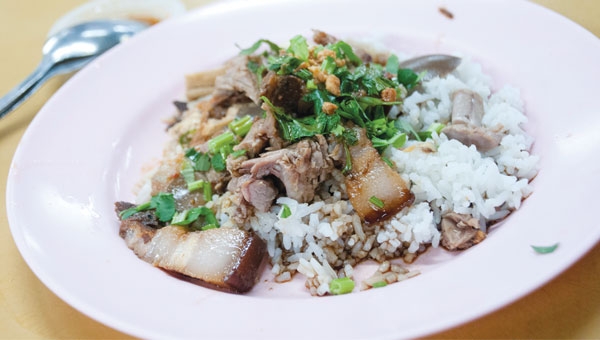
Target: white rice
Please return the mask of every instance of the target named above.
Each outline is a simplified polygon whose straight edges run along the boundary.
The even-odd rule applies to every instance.
[[[366,259],[374,259],[381,263],[392,258],[402,258],[409,263],[428,246],[439,247],[440,233],[437,226],[443,214],[450,212],[469,214],[481,221],[484,226],[506,217],[531,193],[530,180],[536,175],[538,158],[529,153],[533,140],[522,128],[527,121],[518,89],[506,87],[492,94],[490,78],[482,73],[479,65],[464,59],[458,69],[444,79],[436,78],[422,84],[423,91],[414,93],[403,102],[404,118],[419,130],[435,122],[448,123],[452,107],[451,95],[455,90],[470,89],[483,97],[485,113],[482,124],[486,127],[505,134],[499,146],[482,155],[474,146],[468,147],[455,140],[450,140],[443,134],[434,136],[426,142],[435,150],[429,153],[416,147],[411,151],[389,148],[385,154],[396,166],[398,171],[410,185],[415,197],[415,203],[384,223],[377,225],[363,225],[346,197],[342,174],[336,171],[320,190],[312,204],[300,203],[290,198],[280,197],[268,213],[257,212],[245,227],[253,230],[267,242],[268,253],[272,260],[272,272],[278,282],[289,280],[297,271],[307,278],[307,286],[313,295],[323,295],[329,292],[329,282],[336,277],[353,276],[353,266]],[[219,199],[221,224],[227,224],[232,207],[227,194]],[[409,271],[389,274],[378,272],[381,277],[395,276],[394,282],[417,274]],[[284,219],[279,215],[283,205],[288,205],[292,215]],[[395,117],[400,110],[393,110],[390,114]]]

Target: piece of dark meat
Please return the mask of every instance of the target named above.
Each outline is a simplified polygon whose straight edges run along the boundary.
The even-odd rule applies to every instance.
[[[243,174],[249,174],[254,178],[258,179],[273,176],[277,178],[285,188],[285,195],[300,202],[309,202],[314,198],[315,190],[327,177],[334,167],[334,162],[328,155],[328,143],[322,135],[316,135],[314,139],[305,139],[284,149],[271,151],[264,153],[258,158],[250,159],[242,163],[239,172]]]
[[[480,228],[478,220],[469,215],[455,213],[451,212],[442,216],[441,227],[441,245],[448,250],[459,250],[466,249],[484,240],[487,235]]]
[[[301,99],[307,94],[306,83],[298,77],[293,75],[279,75],[273,71],[269,71],[262,81],[260,91],[260,95],[266,97],[274,106],[282,108],[289,114],[296,117],[301,117],[311,114],[313,110],[313,105]]]
[[[484,113],[483,100],[479,94],[469,90],[459,90],[453,93],[452,98],[453,107],[451,117],[451,124],[445,127],[442,131],[449,139],[455,139],[468,146],[473,145],[481,152],[489,151],[500,144],[501,138],[498,134],[482,126],[482,120]]]
[[[317,44],[325,46],[329,44],[333,44],[337,42],[338,40],[337,38],[329,34],[322,31],[317,30],[313,30],[313,41]]]

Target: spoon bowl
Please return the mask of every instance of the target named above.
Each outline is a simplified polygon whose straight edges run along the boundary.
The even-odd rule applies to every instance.
[[[79,24],[62,30],[48,38],[42,49],[43,58],[37,68],[22,82],[0,99],[0,119],[16,108],[46,81],[54,75],[76,71],[83,67],[97,57],[111,48],[149,26],[142,22],[126,20],[97,20]]]

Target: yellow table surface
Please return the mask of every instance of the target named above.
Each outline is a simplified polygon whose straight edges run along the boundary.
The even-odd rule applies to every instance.
[[[12,239],[7,221],[5,196],[6,182],[11,160],[21,137],[33,117],[43,104],[67,78],[61,77],[53,80],[21,107],[0,122],[0,271],[0,338],[14,339],[21,338],[33,339],[44,338],[130,338],[125,335],[93,320],[66,304],[41,283],[24,262]],[[435,335],[430,338],[558,338],[581,339],[600,338],[600,243],[577,263],[553,280],[534,292],[502,309],[468,323]],[[57,18],[85,1],[79,0],[0,0],[0,94],[6,93],[32,71],[39,61],[41,48],[48,30]],[[535,0],[535,2],[554,10],[578,23],[600,37],[600,0]],[[190,8],[202,5],[210,1],[192,0],[183,2]]]

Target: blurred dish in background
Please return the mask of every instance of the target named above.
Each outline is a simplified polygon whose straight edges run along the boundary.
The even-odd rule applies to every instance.
[[[92,0],[72,10],[60,18],[51,28],[48,34],[48,37],[65,28],[87,21],[101,19],[123,19],[143,21],[151,25],[171,17],[179,15],[186,12],[186,7],[181,1],[177,0]]]

